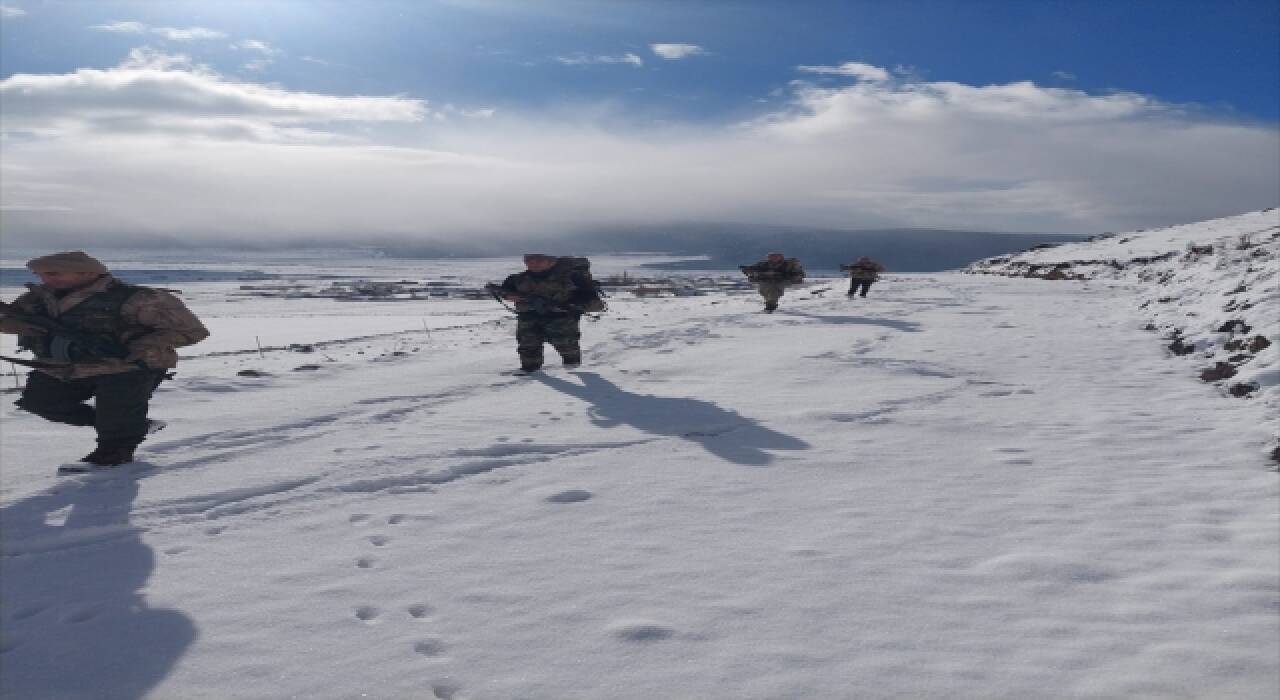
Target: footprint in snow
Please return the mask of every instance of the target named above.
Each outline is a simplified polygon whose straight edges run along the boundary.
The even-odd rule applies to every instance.
[[[367,538],[369,542],[375,546],[380,547],[384,546],[391,542],[391,538],[384,535],[374,535]]]
[[[377,561],[371,557],[361,557],[356,560],[356,568],[367,569],[372,568]]]
[[[593,496],[589,491],[574,489],[560,492],[547,497],[544,501],[552,503],[573,503],[587,501]]]
[[[433,683],[432,690],[433,695],[436,700],[457,700],[461,687],[450,683]]]
[[[447,649],[447,645],[441,640],[433,638],[430,638],[417,641],[414,645],[414,651],[423,656],[434,658],[442,656]]]
[[[372,622],[380,615],[381,611],[377,608],[373,606],[361,606],[356,608],[355,613],[355,617],[360,620],[366,622]]]
[[[226,530],[225,526],[216,526],[205,529],[205,534],[208,536],[215,536],[220,534]]]
[[[358,513],[350,516],[348,521],[353,524],[359,524],[367,521],[371,518],[371,514],[362,513]]]
[[[186,546],[176,546],[164,550],[164,554],[172,556],[182,554],[190,550],[190,548]]]
[[[414,619],[425,619],[432,611],[431,607],[425,604],[419,603],[408,607],[407,611]]]
[[[611,635],[622,641],[637,643],[646,643],[659,641],[671,638],[675,633],[674,629],[664,624],[645,620],[623,620],[609,626],[608,630]]]

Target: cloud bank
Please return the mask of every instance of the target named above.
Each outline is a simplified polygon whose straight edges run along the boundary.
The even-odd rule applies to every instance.
[[[1280,138],[1274,125],[1236,123],[1132,93],[1095,94],[1022,82],[984,86],[896,77],[884,68],[858,63],[797,68],[797,76],[819,76],[821,84],[799,79],[790,86],[787,103],[741,123],[643,127],[607,107],[548,117],[432,103],[408,96],[342,96],[308,93],[226,78],[181,56],[139,49],[120,66],[55,75],[16,75],[0,82],[4,154],[0,183],[0,217],[9,243],[61,240],[98,245],[116,235],[167,237],[188,242],[281,241],[329,236],[338,241],[506,236],[631,223],[719,221],[857,228],[906,226],[1005,231],[1097,232],[1186,222],[1275,205],[1280,184]]]

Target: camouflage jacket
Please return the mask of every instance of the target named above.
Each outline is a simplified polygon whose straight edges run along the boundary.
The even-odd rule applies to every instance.
[[[787,258],[781,262],[775,264],[766,259],[740,268],[751,281],[759,283],[776,283],[795,284],[804,281],[805,273],[799,261],[795,258]]]
[[[537,273],[526,271],[508,276],[501,286],[502,294],[516,295],[515,305],[517,313],[550,315],[581,314],[583,305],[593,298],[591,282],[561,264],[545,272]]]
[[[129,354],[123,359],[96,359],[71,363],[62,367],[40,370],[65,380],[131,371],[139,369],[139,363],[153,369],[167,369],[177,366],[176,348],[196,343],[208,337],[209,332],[178,298],[164,290],[126,285],[108,274],[101,277],[91,284],[61,296],[43,285],[27,284],[28,290],[12,304],[27,314],[59,320],[87,332],[103,335],[127,348]],[[119,294],[125,299],[118,307],[118,315],[100,318],[72,311],[91,300],[98,301]],[[15,319],[0,316],[0,332],[21,334],[26,339],[38,341],[43,333]]]
[[[861,261],[841,266],[841,269],[848,272],[851,279],[863,281],[876,281],[879,277],[879,273],[884,271],[885,268],[880,263],[870,260],[865,261]]]

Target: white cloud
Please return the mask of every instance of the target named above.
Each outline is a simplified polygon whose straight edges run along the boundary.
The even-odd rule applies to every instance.
[[[694,44],[680,43],[657,43],[649,45],[653,53],[666,60],[678,60],[694,56],[704,55],[708,53],[705,49],[700,46]]]
[[[849,62],[836,66],[799,66],[798,71],[810,73],[846,76],[869,82],[885,82],[891,79],[889,72],[882,68],[868,64],[855,62]]]
[[[232,81],[180,54],[168,54],[147,47],[132,50],[128,58],[113,70],[84,69],[65,75],[17,74],[0,82],[0,95],[6,132],[29,132],[62,139],[91,133],[180,133],[190,137],[272,139],[294,140],[313,137],[328,141],[330,136],[316,129],[317,124],[349,122],[414,122],[423,120],[429,109],[424,101],[398,97],[344,97],[289,91],[264,85]]]
[[[983,86],[898,78],[830,87],[798,82],[786,96],[787,105],[743,124],[626,128],[625,114],[604,108],[536,117],[453,106],[434,107],[407,97],[345,97],[298,92],[223,78],[182,58],[151,52],[113,70],[84,69],[64,75],[17,75],[0,82],[0,109],[6,137],[0,184],[2,219],[9,240],[68,234],[85,240],[115,232],[286,240],[319,234],[430,237],[501,235],[514,231],[567,230],[602,222],[743,221],[850,228],[888,226],[1094,232],[1158,226],[1274,206],[1280,182],[1280,135],[1274,127],[1234,123],[1131,93],[1098,95],[1024,82]]]
[[[629,52],[619,56],[607,55],[590,55],[579,53],[566,56],[558,56],[554,59],[562,64],[575,66],[580,65],[625,64],[643,68],[643,59],[635,54]]]
[[[115,21],[109,23],[91,26],[90,29],[100,31],[116,33],[122,33],[143,34],[148,32],[148,26],[140,22],[132,21]]]
[[[0,4],[0,18],[9,19],[21,17],[25,16],[28,13],[20,7]]]
[[[243,66],[244,69],[252,71],[262,71],[274,63],[274,60],[270,58],[261,58],[246,62]]]
[[[160,27],[155,27],[150,31],[167,39],[174,41],[213,40],[225,39],[227,35],[220,31],[197,27],[182,28]]]
[[[198,70],[205,72],[211,70],[206,66],[196,66],[189,55],[183,54],[170,54],[151,47],[144,46],[131,49],[129,55],[118,67],[120,69],[136,71],[146,70],[157,71],[164,71],[177,69],[186,70]]]
[[[151,26],[137,21],[116,21],[103,24],[90,26],[92,30],[116,33],[141,34],[153,34],[172,41],[216,40],[227,38],[226,34],[219,31],[201,27],[180,28]]]
[[[1073,81],[1077,80],[1077,76],[1073,73],[1066,71],[1059,70],[1052,73],[1052,76],[1061,80],[1068,81]]]
[[[259,52],[267,56],[271,56],[280,53],[280,50],[273,47],[266,42],[252,39],[246,39],[232,45],[232,48]]]
[[[345,67],[344,64],[337,63],[323,59],[311,56],[301,56],[300,60],[318,65],[329,67]]]

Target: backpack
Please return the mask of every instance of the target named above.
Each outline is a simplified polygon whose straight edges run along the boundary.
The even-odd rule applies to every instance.
[[[604,296],[599,284],[591,276],[589,259],[584,257],[562,256],[557,259],[556,267],[563,270],[562,274],[571,279],[578,285],[586,284],[583,290],[584,302],[581,306],[583,312],[590,313],[599,313],[607,310],[607,305],[604,300]]]

